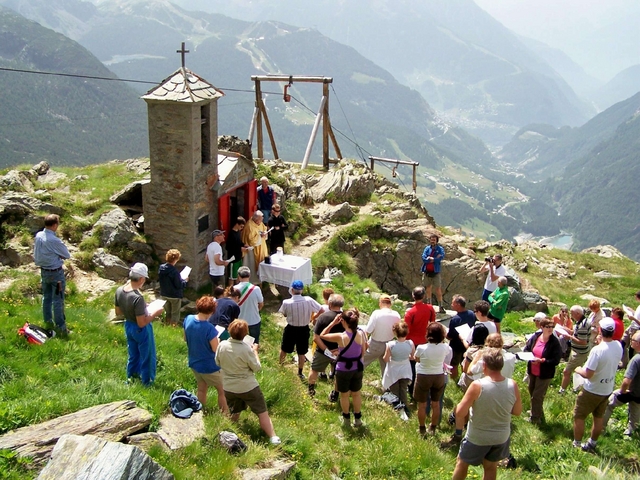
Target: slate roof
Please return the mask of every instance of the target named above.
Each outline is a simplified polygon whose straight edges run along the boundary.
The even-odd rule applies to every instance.
[[[145,100],[151,100],[168,101],[188,103],[197,103],[205,101],[210,101],[222,97],[224,93],[196,74],[186,68],[179,68],[175,72],[145,94],[141,98]]]

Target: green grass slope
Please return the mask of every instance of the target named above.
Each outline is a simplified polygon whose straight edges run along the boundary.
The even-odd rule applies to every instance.
[[[365,374],[363,411],[364,429],[341,428],[338,406],[327,401],[330,385],[320,381],[315,399],[306,396],[306,385],[297,378],[295,363],[277,364],[282,331],[272,316],[281,301],[267,294],[267,306],[262,313],[264,338],[260,355],[264,369],[257,375],[278,435],[284,440],[280,447],[271,446],[261,432],[255,415],[244,413],[236,426],[216,411],[215,393],[210,393],[205,415],[206,437],[183,449],[168,453],[155,448],[150,454],[179,479],[238,478],[237,469],[262,466],[279,457],[297,462],[292,478],[301,479],[435,479],[451,477],[456,453],[443,451],[437,446],[453,432],[444,421],[434,438],[419,438],[415,413],[406,424],[389,408],[372,397],[380,392],[375,382],[380,379],[376,364],[369,367]],[[187,350],[180,329],[159,324],[154,325],[158,354],[158,377],[151,388],[125,384],[126,342],[122,325],[109,324],[106,319],[114,298],[111,291],[90,302],[71,281],[68,286],[67,318],[73,333],[69,340],[54,339],[41,346],[29,345],[15,332],[27,321],[41,323],[38,275],[7,268],[0,270],[0,414],[0,433],[102,403],[130,398],[153,414],[152,430],[157,429],[160,416],[169,413],[168,398],[175,388],[195,389],[195,381],[187,365]],[[597,456],[571,448],[572,411],[575,395],[558,395],[559,373],[554,380],[545,401],[546,425],[537,427],[520,418],[513,418],[512,451],[520,466],[515,470],[500,470],[500,478],[525,480],[566,478],[579,479],[594,478],[589,469],[597,468],[606,479],[631,480],[640,474],[640,436],[637,432],[630,441],[621,441],[625,411],[617,409],[609,433],[599,439]],[[552,278],[532,261],[522,277],[554,301],[579,304],[576,288],[593,283],[596,293],[609,299],[613,304],[630,303],[637,286],[638,265],[627,259],[610,259],[555,250],[523,251],[515,249],[512,254],[516,262],[528,261],[533,254],[542,264],[561,260],[574,273],[567,279]],[[109,194],[132,178],[120,164],[102,166],[69,169],[64,172],[71,176],[89,174],[86,186],[69,193],[57,192],[53,201],[64,204],[66,218],[79,216],[107,204]],[[370,280],[358,278],[351,270],[349,259],[331,250],[331,240],[313,257],[314,265],[333,257],[346,275],[334,280],[334,290],[344,293],[347,306],[357,306],[369,314],[376,306],[376,301],[362,291],[366,287],[376,289]],[[29,479],[38,476],[27,461],[8,451],[0,451],[0,479]],[[218,446],[217,433],[221,430],[235,430],[250,448],[239,456],[230,456]],[[531,332],[530,312],[507,314],[502,329],[518,334]],[[445,393],[444,418],[461,398],[461,391],[450,382]],[[347,227],[349,237],[359,236],[358,229],[369,225],[366,220]],[[605,269],[621,277],[601,279],[592,274]],[[92,194],[90,209],[82,203],[83,188]],[[319,299],[322,286],[313,284],[308,293]],[[524,374],[524,364],[519,363],[514,377],[519,383]],[[525,412],[529,407],[529,396],[521,383]],[[472,467],[469,478],[479,478],[482,469]],[[409,292],[392,292],[405,297]]]

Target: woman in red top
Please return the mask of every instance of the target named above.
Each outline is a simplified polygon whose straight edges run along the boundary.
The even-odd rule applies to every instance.
[[[618,307],[612,309],[611,317],[614,321],[615,325],[613,340],[621,341],[624,335],[625,328],[623,320],[624,316],[624,312],[622,308]],[[624,344],[623,347],[624,350]]]

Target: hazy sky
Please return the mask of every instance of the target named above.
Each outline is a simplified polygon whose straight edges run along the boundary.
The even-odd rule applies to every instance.
[[[541,40],[547,36],[558,37],[566,37],[572,30],[592,31],[604,26],[623,16],[630,10],[638,11],[638,0],[475,0],[476,3],[506,26],[522,34]]]

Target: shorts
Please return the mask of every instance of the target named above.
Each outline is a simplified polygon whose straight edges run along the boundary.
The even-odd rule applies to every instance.
[[[453,353],[451,361],[451,365],[454,366],[458,366],[462,364],[463,362],[466,351],[453,351]]]
[[[197,372],[192,369],[195,377],[198,383],[203,382],[209,387],[222,388],[223,386],[223,374],[221,370],[211,373],[205,374]]]
[[[281,350],[286,353],[292,353],[294,350],[294,346],[298,355],[305,355],[309,349],[309,338],[310,330],[309,326],[298,327],[290,325],[286,325],[284,329],[281,345]]]
[[[259,344],[261,327],[261,322],[257,323],[257,324],[248,326],[249,334],[250,335],[255,339],[254,343]]]
[[[254,414],[259,415],[267,411],[266,402],[259,386],[247,392],[241,393],[236,393],[225,391],[225,396],[231,414],[237,414],[249,407]]]
[[[434,273],[430,274],[429,273],[425,273],[423,278],[424,280],[424,287],[428,287],[432,286],[437,288],[441,288],[442,284],[441,275],[439,271],[438,273]]]
[[[495,323],[501,323],[502,319],[500,319],[496,317],[490,313],[489,314],[488,312],[487,317]]]
[[[574,419],[584,420],[589,414],[593,414],[594,418],[603,418],[608,403],[609,395],[597,395],[587,391],[583,388],[578,395],[574,409]]]
[[[328,366],[332,364],[333,360],[326,356],[323,351],[322,352],[318,346],[315,351],[311,364],[311,370],[317,372],[324,372]]]
[[[570,373],[574,372],[576,368],[583,366],[588,358],[588,353],[578,353],[572,349],[569,359],[566,364],[564,370]]]
[[[236,279],[237,277],[238,270],[243,264],[243,263],[242,259],[241,259],[231,263],[229,267],[230,271],[229,279]]]
[[[335,376],[336,380],[336,387],[338,392],[342,393],[353,392],[357,392],[361,390],[362,386],[363,377],[364,371],[353,370],[355,371],[337,371]]]
[[[509,456],[510,450],[510,439],[501,444],[484,446],[476,445],[471,442],[465,437],[460,446],[458,456],[461,460],[470,465],[477,466],[481,465],[484,460],[491,462],[497,462]]]
[[[429,397],[434,401],[439,401],[445,388],[445,378],[444,374],[417,374],[414,386],[413,397],[416,402],[421,403],[425,403]]]
[[[213,287],[220,286],[224,286],[224,275],[215,276],[210,274],[209,273],[209,277]]]

